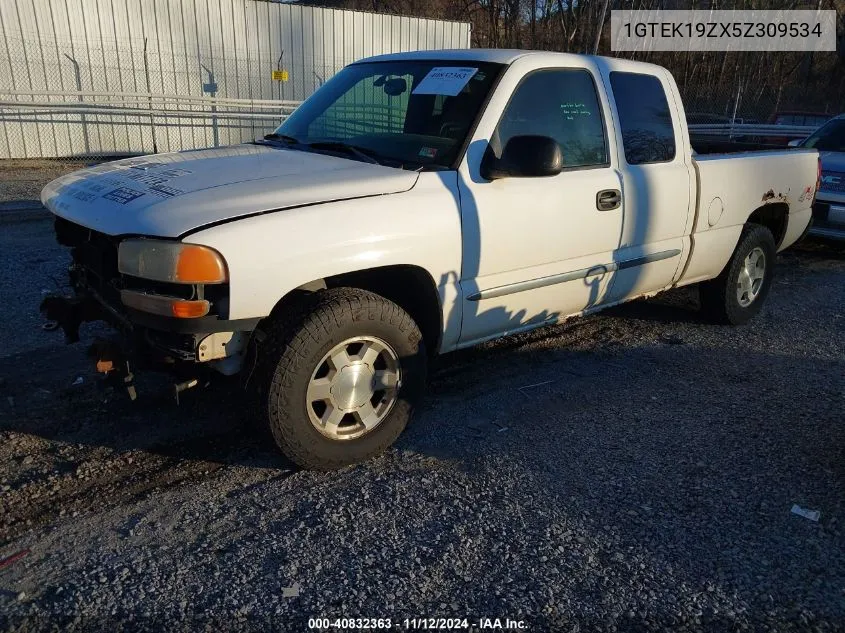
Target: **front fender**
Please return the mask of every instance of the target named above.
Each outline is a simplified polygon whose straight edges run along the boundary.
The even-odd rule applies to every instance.
[[[400,193],[300,207],[232,221],[191,234],[183,241],[212,247],[222,254],[228,266],[230,283],[229,319],[262,318],[270,314],[277,302],[289,292],[312,281],[351,272],[389,265],[412,265],[425,269],[436,282],[443,310],[444,346],[457,336],[460,326],[459,284],[462,248],[457,177],[456,172],[425,172],[413,189]]]

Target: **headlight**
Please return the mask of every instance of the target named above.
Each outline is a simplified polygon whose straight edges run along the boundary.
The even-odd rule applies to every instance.
[[[221,255],[211,248],[193,244],[143,239],[129,239],[120,243],[118,251],[118,268],[121,273],[145,279],[164,282],[191,284],[216,284],[226,282],[228,278],[226,265]]]

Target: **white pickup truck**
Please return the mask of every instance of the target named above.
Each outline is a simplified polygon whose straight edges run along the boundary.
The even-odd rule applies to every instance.
[[[341,70],[266,138],[238,146],[120,160],[70,174],[47,185],[41,199],[56,216],[57,239],[72,249],[71,296],[47,298],[41,308],[74,341],[80,322],[103,318],[123,333],[123,350],[100,347],[99,369],[129,379],[129,362],[175,369],[189,386],[205,367],[240,376],[283,453],[305,468],[332,469],[376,455],[398,439],[423,391],[430,357],[680,286],[699,283],[702,307],[720,323],[744,324],[760,310],[772,283],[776,255],[807,231],[819,174],[816,150],[694,156],[676,83],[665,68],[623,60],[557,53],[478,50],[413,52],[368,58]]]

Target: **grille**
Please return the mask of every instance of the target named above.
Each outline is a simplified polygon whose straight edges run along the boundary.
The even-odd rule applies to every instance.
[[[114,307],[120,307],[120,289],[123,287],[118,269],[117,255],[118,243],[116,239],[73,223],[61,218],[57,218],[55,224],[56,237],[60,244],[70,247],[74,266],[71,272],[71,281],[76,291],[88,289],[95,291],[104,300]]]

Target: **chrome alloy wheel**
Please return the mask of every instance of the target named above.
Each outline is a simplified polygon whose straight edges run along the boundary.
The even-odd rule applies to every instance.
[[[321,434],[333,440],[349,440],[357,438],[371,431],[385,419],[396,402],[401,380],[401,369],[397,354],[387,343],[377,338],[360,336],[348,339],[332,348],[318,364],[308,384],[306,405],[311,423]]]
[[[748,307],[757,297],[763,284],[766,272],[766,257],[764,252],[761,247],[756,247],[747,255],[739,272],[737,287],[737,298],[738,302],[741,307]]]

